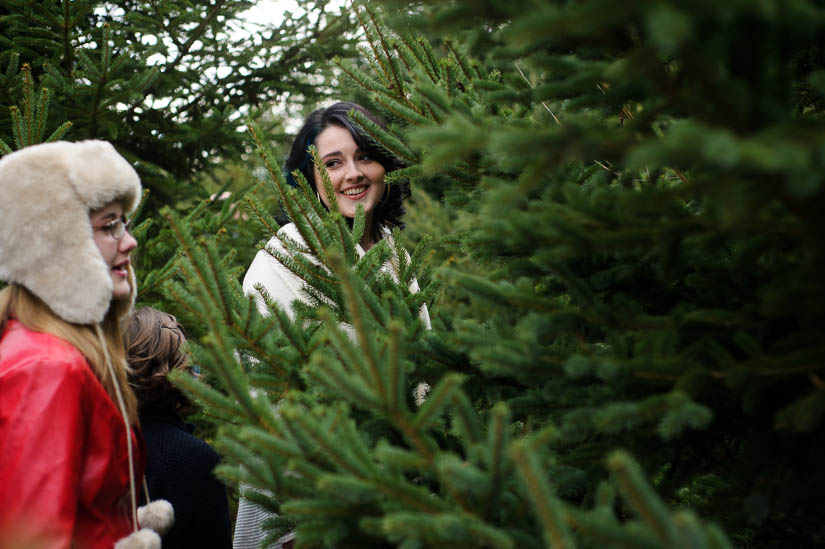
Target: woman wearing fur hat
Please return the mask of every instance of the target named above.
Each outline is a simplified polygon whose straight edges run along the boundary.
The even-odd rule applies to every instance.
[[[145,461],[144,444],[137,428],[137,402],[127,383],[125,356],[119,325],[132,306],[136,288],[129,258],[138,243],[129,233],[125,215],[135,209],[141,193],[139,178],[129,163],[106,141],[86,141],[78,143],[58,142],[28,147],[0,158],[0,279],[10,284],[0,292],[0,534],[0,546],[106,548],[160,547],[160,537],[150,529],[138,530],[137,492]],[[148,516],[141,522],[151,522],[158,517]],[[162,516],[160,522],[168,522],[172,517]]]

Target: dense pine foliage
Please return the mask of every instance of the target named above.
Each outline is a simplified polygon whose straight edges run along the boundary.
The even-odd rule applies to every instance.
[[[171,271],[163,268],[177,250],[173,239],[157,215],[162,205],[189,215],[197,232],[213,234],[223,228],[229,231],[240,250],[239,261],[247,261],[254,253],[255,232],[248,231],[234,211],[234,200],[220,200],[225,192],[238,193],[256,184],[254,145],[243,131],[249,119],[258,120],[274,146],[287,140],[281,118],[273,118],[271,107],[297,114],[329,94],[329,56],[352,52],[351,15],[325,7],[325,2],[302,2],[304,9],[286,13],[270,22],[249,20],[244,13],[255,5],[255,1],[124,1],[72,0],[36,2],[0,1],[0,154],[37,142],[61,138],[75,141],[90,138],[110,140],[135,166],[149,192],[135,232],[141,243],[137,264],[143,300],[166,307],[158,290]]]
[[[415,190],[406,235],[411,254],[395,281],[377,269],[393,252],[380,244],[359,260],[353,249],[363,225],[318,207],[311,190],[286,187],[267,131],[254,124],[249,132],[270,175],[243,198],[244,224],[235,219],[228,201],[219,215],[203,204],[193,211],[164,213],[164,241],[178,253],[161,269],[147,268],[144,279],[198,336],[191,346],[206,381],[179,380],[223,426],[216,442],[226,463],[220,472],[230,485],[242,481],[269,491],[255,500],[281,517],[269,521],[274,537],[295,527],[302,547],[786,547],[825,544],[820,496],[825,486],[823,343],[825,328],[825,250],[821,239],[825,165],[825,7],[817,0],[766,0],[751,2],[563,0],[424,2],[383,0],[351,8],[363,34],[361,56],[335,58],[338,97],[358,99],[390,121],[390,132],[361,121],[374,138],[408,165],[389,180],[409,179]],[[300,307],[294,320],[274,304],[265,318],[241,292],[239,281],[251,250],[231,250],[241,230],[264,242],[278,230],[279,203],[301,231],[319,267],[301,258],[280,258],[309,284],[316,307]],[[226,90],[209,98],[204,129],[192,146],[232,161],[238,144],[209,150],[208,125],[278,93],[263,79],[252,95]],[[106,124],[66,113],[83,96],[81,76],[76,92],[62,91],[49,120],[70,119],[99,137]],[[152,130],[112,109],[117,139],[135,133],[121,144],[152,142]],[[37,82],[46,82],[60,55],[20,50]],[[137,53],[127,77],[148,88],[162,77]],[[107,11],[87,11],[78,21],[98,34],[122,32],[93,20]],[[0,57],[6,80],[21,88],[17,57]],[[169,72],[164,93],[190,97],[186,80]],[[426,302],[434,319],[432,331],[423,330],[416,312]],[[423,381],[433,386],[422,406],[415,403],[412,392]],[[146,158],[176,176],[176,161],[204,162],[188,155],[167,165]],[[417,295],[406,288],[412,276],[423,286]],[[47,123],[41,139],[60,124]]]

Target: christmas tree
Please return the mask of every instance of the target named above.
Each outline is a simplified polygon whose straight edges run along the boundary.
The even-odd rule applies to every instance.
[[[274,538],[295,528],[299,547],[781,547],[821,545],[825,398],[821,338],[825,303],[822,232],[825,82],[825,7],[815,0],[712,3],[632,0],[408,2],[385,0],[352,9],[364,36],[361,57],[336,59],[341,96],[352,96],[390,121],[388,132],[360,119],[377,142],[408,164],[388,180],[409,180],[416,191],[404,238],[412,251],[394,280],[377,269],[393,254],[385,242],[358,260],[353,247],[363,226],[321,209],[306,185],[294,190],[281,179],[281,157],[259,124],[249,130],[269,175],[242,199],[250,222],[237,222],[228,200],[217,215],[209,206],[165,211],[159,253],[144,267],[150,296],[181,317],[193,333],[191,351],[205,373],[202,380],[178,379],[223,426],[216,441],[225,463],[220,473],[231,487],[242,481],[263,490],[254,500],[274,514],[267,524]],[[289,315],[273,303],[263,317],[237,283],[251,253],[232,231],[254,232],[264,242],[277,231],[281,206],[299,227],[318,266],[296,256],[279,258],[305,280],[313,302]],[[38,75],[44,37],[36,35],[21,60],[0,57],[6,78],[16,77],[22,60]],[[423,302],[431,309],[433,329],[424,331],[416,313]],[[92,26],[100,11],[87,10],[77,23]],[[181,159],[189,164],[174,174],[192,172],[204,159]],[[432,387],[422,403],[413,394],[422,382]],[[150,79],[145,59],[131,74]],[[423,290],[411,294],[407,283],[415,276]]]
[[[482,2],[422,3],[383,2],[396,16],[386,26],[375,11],[357,10],[367,43],[360,61],[339,60],[339,69],[392,125],[388,133],[360,119],[377,141],[410,166],[391,178],[406,178],[435,197],[422,202],[441,215],[431,250],[422,239],[398,285],[374,275],[387,250],[353,260],[352,238],[336,214],[319,211],[309,193],[288,189],[280,177],[280,162],[261,144],[271,175],[270,190],[315,237],[310,249],[324,269],[281,258],[301,274],[322,306],[301,310],[295,322],[273,304],[270,317],[261,317],[239,288],[213,244],[190,239],[185,222],[171,221],[185,253],[184,278],[169,294],[210,330],[193,352],[213,376],[212,387],[180,380],[231,425],[219,438],[226,478],[269,490],[258,502],[281,516],[270,521],[274,536],[296,527],[299,546],[487,547],[809,545],[821,542],[822,416],[823,248],[818,237],[822,199],[823,8],[811,0],[737,5],[589,1]],[[268,238],[278,226],[255,195],[248,202]],[[432,332],[422,330],[414,312],[425,298],[436,318]],[[413,33],[420,22],[446,39],[437,45]],[[410,396],[421,380],[433,386],[421,407]],[[420,296],[404,289],[412,274],[423,283]],[[324,284],[325,272],[341,283]]]

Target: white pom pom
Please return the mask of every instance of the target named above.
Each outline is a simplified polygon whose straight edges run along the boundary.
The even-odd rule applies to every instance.
[[[161,538],[156,532],[144,528],[120,540],[115,544],[114,549],[161,549]]]
[[[138,508],[138,522],[142,528],[148,528],[156,532],[161,536],[165,535],[171,528],[174,523],[174,511],[172,505],[166,500],[158,499]]]

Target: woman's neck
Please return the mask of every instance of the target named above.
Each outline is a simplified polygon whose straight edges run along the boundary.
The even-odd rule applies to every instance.
[[[371,215],[367,214],[365,221],[364,233],[361,238],[359,243],[365,252],[369,250],[375,243],[375,239],[373,237],[373,221]]]
[[[365,252],[369,250],[375,243],[372,237],[371,231],[367,231],[366,227],[364,233],[359,243]]]

